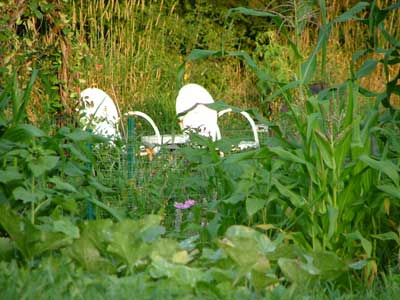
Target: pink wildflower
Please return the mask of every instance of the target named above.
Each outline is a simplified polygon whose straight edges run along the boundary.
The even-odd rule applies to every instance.
[[[184,202],[175,202],[174,207],[178,209],[185,210],[183,209],[188,209],[196,204],[196,201],[191,199],[189,199]]]

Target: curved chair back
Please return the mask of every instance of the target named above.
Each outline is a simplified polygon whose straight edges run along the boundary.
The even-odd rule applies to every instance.
[[[93,127],[94,133],[112,138],[120,138],[120,133],[118,129],[118,124],[120,119],[116,105],[110,97],[103,91],[97,88],[87,88],[81,92],[80,96],[82,105],[83,107],[81,111],[81,121],[84,126],[84,129]]]
[[[217,123],[218,117],[218,112],[209,108],[204,104],[209,104],[214,103],[214,100],[208,91],[200,85],[191,83],[184,86],[179,91],[176,101],[176,114],[178,115],[185,114],[179,118],[182,131],[197,131],[200,135],[211,137],[213,141],[220,139],[221,137],[220,131]]]

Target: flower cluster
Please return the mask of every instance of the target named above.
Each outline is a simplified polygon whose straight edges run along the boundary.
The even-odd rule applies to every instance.
[[[191,199],[189,199],[184,202],[175,202],[174,207],[177,209],[182,209],[180,210],[188,209],[196,204],[196,201]]]

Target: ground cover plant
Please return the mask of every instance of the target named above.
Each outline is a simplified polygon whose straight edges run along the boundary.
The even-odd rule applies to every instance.
[[[2,69],[0,97],[0,296],[5,299],[69,298],[212,299],[397,299],[399,288],[400,234],[399,230],[400,168],[399,112],[393,99],[400,94],[399,37],[390,30],[393,12],[399,10],[400,4],[380,6],[375,3],[361,2],[334,17],[328,15],[324,0],[317,4],[321,22],[314,48],[306,54],[301,47],[301,33],[309,20],[304,9],[316,7],[307,2],[296,8],[293,32],[284,16],[276,10],[261,10],[239,7],[225,11],[224,26],[226,42],[237,18],[264,18],[270,20],[268,30],[277,25],[291,52],[293,71],[275,76],[273,70],[260,66],[251,53],[230,50],[223,42],[221,48],[193,49],[172,75],[180,86],[192,64],[214,61],[224,66],[226,60],[242,63],[252,70],[264,109],[271,103],[285,104],[286,110],[278,119],[266,120],[261,109],[248,110],[271,131],[259,149],[240,152],[232,151],[233,139],[214,141],[193,134],[191,145],[172,152],[163,148],[161,155],[142,158],[134,155],[133,178],[128,173],[128,149],[124,140],[111,143],[107,139],[79,129],[79,120],[56,125],[50,120],[39,126],[37,118],[32,118],[32,101],[41,91],[39,85],[46,86],[44,99],[50,96],[51,85],[60,88],[60,103],[67,106],[62,71],[55,82],[48,83],[55,70],[35,69],[39,58],[26,52],[32,63],[19,69]],[[351,21],[368,29],[368,42],[349,59],[349,75],[332,85],[309,85],[327,74],[330,35],[333,29]],[[103,47],[119,27],[113,27],[114,18],[104,13],[98,24],[107,23],[110,31],[89,31],[87,41],[103,41],[103,45],[89,45],[100,52],[105,60],[117,54]],[[151,23],[156,20],[169,21],[153,3],[148,12],[140,2],[128,2],[133,10],[141,12],[138,22],[151,37]],[[50,26],[61,13],[45,1],[31,1],[25,17],[31,20],[47,14]],[[385,74],[384,89],[377,91],[370,90],[363,84],[378,68],[382,68]],[[75,37],[66,20],[61,22],[60,45]],[[106,13],[110,7],[118,13],[119,2],[99,2]],[[220,101],[211,106],[217,110],[233,106]],[[133,25],[120,11],[115,17]],[[146,26],[142,23],[147,13],[151,13]],[[7,27],[8,36],[19,35]],[[58,109],[55,101],[50,111]],[[175,9],[166,4],[171,14]],[[31,76],[24,80],[25,72]]]

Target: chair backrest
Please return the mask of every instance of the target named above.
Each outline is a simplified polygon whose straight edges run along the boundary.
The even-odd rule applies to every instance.
[[[220,139],[221,135],[217,122],[218,114],[215,110],[209,108],[204,104],[210,104],[215,102],[208,91],[200,85],[191,83],[184,86],[179,91],[176,101],[176,114],[178,115],[185,114],[180,117],[180,125],[182,130],[189,130],[198,131],[200,135],[211,137],[213,141]]]
[[[94,133],[106,136],[112,138],[120,138],[120,133],[118,129],[118,125],[120,117],[116,106],[112,99],[103,91],[97,88],[87,88],[81,92],[80,96],[82,107],[80,112],[82,116],[80,120],[84,126],[85,129],[89,127],[93,129]]]

